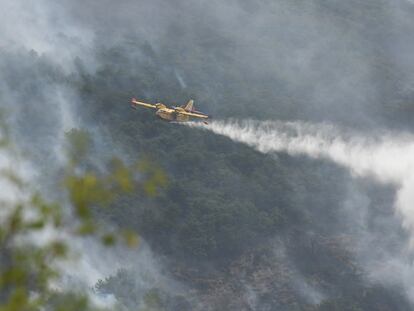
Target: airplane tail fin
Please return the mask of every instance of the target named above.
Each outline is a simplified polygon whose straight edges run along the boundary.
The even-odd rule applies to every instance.
[[[190,99],[192,100],[189,100],[187,104],[183,107],[186,111],[193,111],[194,109],[194,100]]]

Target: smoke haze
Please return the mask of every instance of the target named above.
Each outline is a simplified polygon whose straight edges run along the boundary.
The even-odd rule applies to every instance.
[[[414,237],[414,140],[413,131],[414,71],[414,6],[412,1],[398,0],[361,1],[279,0],[186,1],[182,0],[64,1],[40,0],[36,2],[0,0],[3,15],[0,21],[0,105],[7,113],[6,122],[10,129],[11,137],[23,159],[17,165],[15,155],[0,152],[0,169],[11,168],[53,198],[60,170],[65,163],[64,134],[73,128],[84,128],[92,135],[96,168],[111,155],[132,159],[145,149],[144,142],[133,140],[137,134],[141,140],[152,137],[154,142],[162,135],[169,135],[158,149],[169,157],[166,166],[177,172],[181,167],[174,167],[176,158],[194,154],[188,138],[196,134],[158,125],[153,132],[146,130],[153,121],[148,114],[129,114],[127,103],[132,96],[153,102],[184,102],[195,97],[197,109],[222,118],[234,117],[245,121],[215,121],[208,125],[190,124],[250,146],[263,153],[283,152],[293,156],[303,155],[323,161],[331,161],[345,168],[358,179],[368,178],[392,188],[395,192],[374,195],[389,200],[397,213],[374,219],[389,229],[385,242],[376,242],[383,236],[364,227],[372,213],[368,196],[355,180],[344,185],[344,215],[356,234],[356,253],[372,279],[402,284],[414,302],[410,242],[400,235],[399,224]],[[136,280],[145,291],[158,283],[167,284],[167,291],[175,292],[177,284],[160,276],[163,265],[155,261],[150,247],[144,244],[142,251],[125,255],[124,250],[112,254],[99,247],[95,241],[75,241],[74,248],[82,254],[75,281],[89,287],[98,280],[114,274],[118,268],[131,266]],[[329,297],[308,285],[301,273],[295,272],[295,285],[314,305]],[[6,181],[0,181],[0,200],[13,200],[20,194]],[[260,310],[260,299],[251,284],[245,284],[251,308]],[[168,146],[180,144],[188,149],[175,155]],[[62,268],[67,278],[73,271],[73,262]],[[196,154],[196,166],[208,160]],[[224,146],[215,153],[226,153],[231,147]],[[397,245],[397,251],[391,251],[387,243]],[[306,120],[295,122],[286,122],[273,120]],[[218,174],[211,177],[217,181],[223,176]],[[126,258],[118,261],[120,252]],[[270,121],[249,121],[248,118]],[[203,192],[205,200],[211,193]]]

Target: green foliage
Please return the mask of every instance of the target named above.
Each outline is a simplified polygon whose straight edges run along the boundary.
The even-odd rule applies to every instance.
[[[14,171],[6,170],[0,172],[0,179],[9,183],[24,194],[11,201],[1,202],[2,214],[0,233],[0,311],[29,311],[48,310],[67,311],[96,310],[85,296],[76,293],[54,292],[51,288],[51,282],[59,277],[55,263],[65,260],[70,250],[66,241],[56,236],[37,242],[36,235],[44,230],[66,230],[75,235],[99,235],[104,245],[110,246],[120,240],[130,247],[137,247],[139,240],[137,234],[131,230],[121,229],[117,232],[108,232],[94,220],[92,211],[93,207],[108,207],[121,195],[133,193],[139,187],[149,187],[151,191],[143,191],[153,196],[166,182],[166,177],[162,171],[148,162],[144,164],[137,163],[129,167],[118,159],[114,159],[105,174],[99,173],[88,168],[87,161],[90,139],[86,131],[72,130],[68,135],[68,157],[70,161],[65,170],[63,185],[77,221],[63,222],[63,212],[60,204],[46,202],[38,192],[30,196],[32,188],[23,181]],[[145,175],[138,184],[135,179],[137,174]],[[150,186],[145,185],[147,176]],[[10,150],[0,150],[6,152]]]
[[[164,171],[157,166],[153,165],[149,160],[145,159],[140,161],[137,166],[138,170],[146,176],[144,187],[145,192],[148,196],[152,197],[156,196],[160,187],[165,187],[167,184],[167,177]]]
[[[77,233],[81,235],[100,235],[104,245],[110,246],[116,243],[117,238],[121,238],[129,247],[137,246],[139,240],[136,234],[130,230],[125,230],[121,231],[117,234],[110,233],[99,227],[94,219],[93,207],[106,208],[112,206],[121,195],[126,195],[138,190],[142,189],[145,195],[153,197],[157,195],[159,189],[165,186],[167,182],[167,178],[164,172],[157,166],[152,163],[148,160],[142,160],[138,161],[132,165],[128,166],[118,158],[112,158],[107,168],[106,174],[99,174],[88,169],[87,160],[89,159],[88,154],[91,139],[87,132],[79,130],[71,130],[67,135],[69,144],[68,151],[68,156],[71,161],[66,170],[64,185],[68,193],[70,202],[73,207],[77,217],[80,221]]]

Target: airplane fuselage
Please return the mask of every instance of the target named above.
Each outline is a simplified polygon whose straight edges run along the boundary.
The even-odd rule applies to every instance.
[[[160,118],[164,120],[170,121],[185,122],[189,121],[189,117],[185,115],[180,115],[182,114],[177,113],[175,109],[168,108],[166,107],[167,108],[162,108],[157,110],[156,113],[156,115]]]

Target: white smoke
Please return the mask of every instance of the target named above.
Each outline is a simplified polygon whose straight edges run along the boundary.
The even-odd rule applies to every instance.
[[[386,134],[376,137],[360,135],[349,131],[342,135],[335,126],[324,124],[313,124],[298,122],[266,122],[244,121],[223,122],[217,121],[206,125],[194,122],[190,125],[207,129],[217,134],[226,136],[235,141],[242,142],[264,153],[275,152],[286,152],[292,155],[306,155],[311,157],[328,159],[350,170],[355,176],[364,177],[371,177],[383,183],[388,183],[398,186],[397,199],[394,206],[402,217],[404,227],[412,232],[414,238],[414,136],[406,133],[397,135],[391,134]]]
[[[66,11],[62,4],[46,0],[41,0],[33,2],[2,0],[0,2],[3,12],[0,30],[0,49],[16,51],[21,50],[30,50],[43,56],[51,58],[64,69],[69,72],[73,68],[73,58],[77,55],[82,55],[88,57],[89,47],[94,38],[93,32],[87,29],[78,26],[78,24],[68,19]],[[87,58],[89,64],[93,67],[93,58]]]

